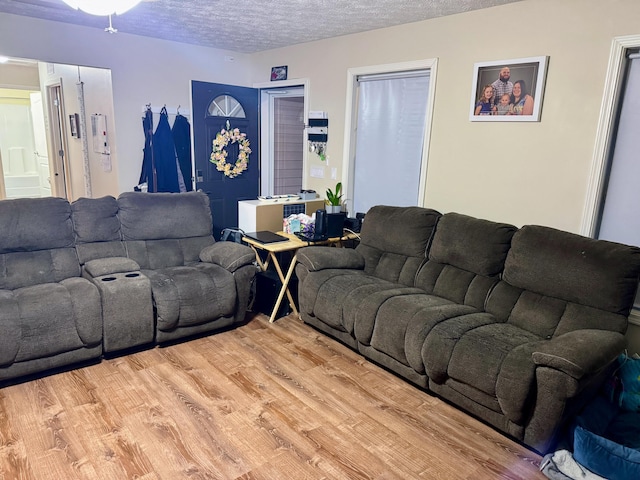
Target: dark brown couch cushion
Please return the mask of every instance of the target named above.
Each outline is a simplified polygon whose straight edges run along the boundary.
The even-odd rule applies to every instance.
[[[435,226],[441,214],[434,210],[418,207],[405,207],[375,206],[370,209],[364,220],[361,235],[361,241],[356,250],[365,258],[365,272],[378,278],[407,285],[412,286],[415,280],[415,274],[422,264],[426,256],[426,251],[431,239]]]
[[[640,248],[599,240],[592,239],[547,227],[537,226],[525,226],[514,235],[511,248],[505,262],[504,280],[513,286],[543,295],[553,297],[627,316],[638,285],[637,273],[640,269]]]

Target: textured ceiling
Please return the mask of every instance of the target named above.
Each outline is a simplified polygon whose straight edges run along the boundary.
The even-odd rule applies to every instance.
[[[143,0],[141,4],[120,16],[113,16],[113,25],[120,32],[158,38],[245,53],[250,53],[333,37],[371,30],[515,2],[520,0],[261,0]],[[96,17],[74,10],[59,0],[0,0],[0,12],[15,14],[104,29],[108,24],[107,17]]]

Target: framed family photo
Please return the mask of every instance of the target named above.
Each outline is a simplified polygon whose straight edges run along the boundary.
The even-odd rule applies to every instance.
[[[546,56],[515,59],[476,63],[474,67],[469,117],[470,121],[489,121],[536,122],[540,121],[541,110],[548,59]]]

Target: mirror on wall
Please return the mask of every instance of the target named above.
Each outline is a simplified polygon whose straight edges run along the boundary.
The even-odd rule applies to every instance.
[[[47,63],[29,59],[10,58],[0,65],[0,198],[15,198],[56,196],[74,200],[83,196],[91,196],[96,182],[110,182],[111,163],[105,161],[103,152],[95,152],[92,148],[90,115],[97,112],[113,116],[111,73],[110,69],[61,64]]]

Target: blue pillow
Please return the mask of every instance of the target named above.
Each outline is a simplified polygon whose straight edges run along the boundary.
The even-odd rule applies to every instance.
[[[620,400],[620,406],[625,410],[635,412],[640,412],[640,359],[632,358],[623,354],[619,358],[620,366],[618,374],[622,383],[623,387]]]
[[[621,445],[586,430],[580,426],[576,426],[574,434],[574,457],[577,462],[593,472],[610,480],[627,480],[640,479],[640,451]]]

